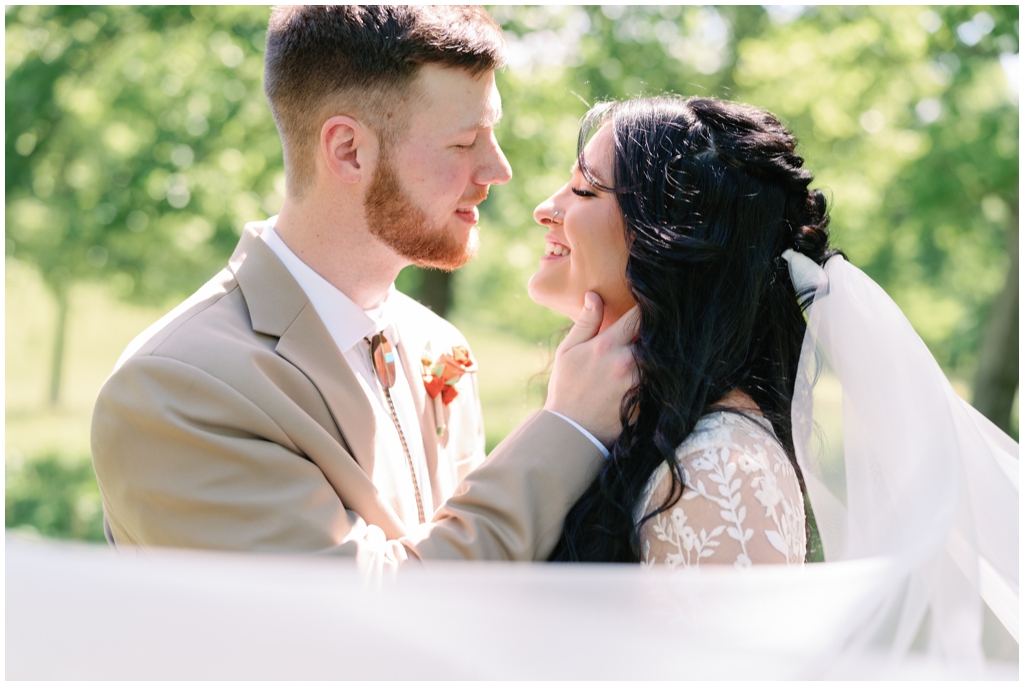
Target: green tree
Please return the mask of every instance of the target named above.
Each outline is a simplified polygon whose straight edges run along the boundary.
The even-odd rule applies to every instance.
[[[245,222],[276,212],[284,192],[280,145],[261,92],[262,52],[267,12],[264,8],[108,7],[8,7],[6,15],[6,254],[36,266],[59,306],[51,369],[50,403],[59,399],[69,294],[74,283],[89,279],[109,279],[123,297],[164,301],[171,295],[190,291],[222,266]]]
[[[1018,8],[823,7],[738,42],[737,83],[743,97],[782,114],[802,136],[806,152],[821,181],[833,190],[836,236],[851,258],[894,296],[942,364],[952,368],[977,366],[974,404],[1004,430],[1010,430],[1012,402],[1018,385],[1018,170],[1019,108],[999,61],[1018,53]]]

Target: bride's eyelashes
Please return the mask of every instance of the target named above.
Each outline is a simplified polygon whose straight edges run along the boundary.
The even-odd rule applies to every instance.
[[[596,197],[596,194],[590,191],[581,188],[571,187],[571,191],[576,195],[580,197]]]

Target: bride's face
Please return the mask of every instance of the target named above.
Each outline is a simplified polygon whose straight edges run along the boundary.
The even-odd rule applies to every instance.
[[[575,319],[583,306],[586,291],[595,291],[603,300],[605,307],[602,329],[619,318],[635,304],[627,286],[625,271],[628,256],[623,218],[614,194],[599,190],[588,183],[578,166],[574,164],[569,182],[536,208],[534,215],[535,221],[548,228],[545,252],[538,269],[529,282],[528,293],[535,302]],[[612,186],[613,148],[610,125],[603,125],[584,149],[584,156],[598,182],[606,186]]]

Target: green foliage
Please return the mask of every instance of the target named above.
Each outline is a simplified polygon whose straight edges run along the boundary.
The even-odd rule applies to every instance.
[[[1018,107],[999,62],[1001,55],[1018,52],[1017,7],[972,8],[868,7],[820,7],[815,13],[738,41],[736,79],[744,98],[779,113],[802,138],[804,153],[820,182],[833,193],[833,225],[840,246],[897,300],[942,363],[953,367],[976,350],[988,304],[1003,285],[1009,262],[1005,237],[1018,203]]]
[[[1018,107],[998,61],[1017,52],[1019,28],[1017,7],[828,7],[792,8],[663,6],[539,7],[496,6],[491,10],[506,30],[511,64],[498,75],[506,116],[497,134],[516,175],[482,207],[483,251],[454,281],[454,312],[538,340],[566,321],[529,301],[524,288],[541,252],[544,231],[531,220],[535,205],[564,183],[573,160],[578,118],[593,101],[667,92],[719,96],[753,103],[778,113],[799,136],[809,165],[832,197],[836,240],[854,260],[894,295],[944,365],[970,364],[984,318],[1008,266],[1003,234],[1017,215]],[[155,297],[192,290],[224,263],[244,223],[276,212],[284,192],[280,145],[260,88],[266,8],[184,7],[8,7],[6,11],[6,86],[7,254],[37,266],[55,292],[65,280],[108,279],[127,297]],[[398,285],[414,293],[422,276],[409,269]]]
[[[819,529],[817,525],[813,509],[811,506],[809,497],[805,493],[804,497],[805,505],[805,511],[807,515],[807,541],[805,562],[813,563],[824,562],[824,552]]]
[[[59,290],[67,282],[96,278],[111,280],[123,295],[164,300],[169,291],[189,292],[220,268],[237,241],[243,223],[276,212],[284,193],[280,145],[261,91],[262,47],[267,15],[266,8],[24,6],[6,10],[6,188],[7,254],[37,266],[50,287]]]
[[[15,466],[7,465],[5,491],[5,527],[11,529],[24,529],[50,537],[95,541],[104,541],[100,495],[90,460],[86,458],[71,462],[52,454]]]

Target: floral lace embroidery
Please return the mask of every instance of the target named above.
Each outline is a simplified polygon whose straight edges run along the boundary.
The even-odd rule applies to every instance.
[[[668,511],[657,515],[646,522],[641,533],[642,559],[645,568],[662,562],[671,569],[697,567],[702,563],[731,563],[741,569],[755,563],[802,564],[806,548],[803,501],[795,471],[766,421],[724,412],[704,416],[677,451],[677,458],[684,473],[686,486],[680,500]],[[641,513],[652,512],[670,491],[672,478],[666,464],[651,477]]]

